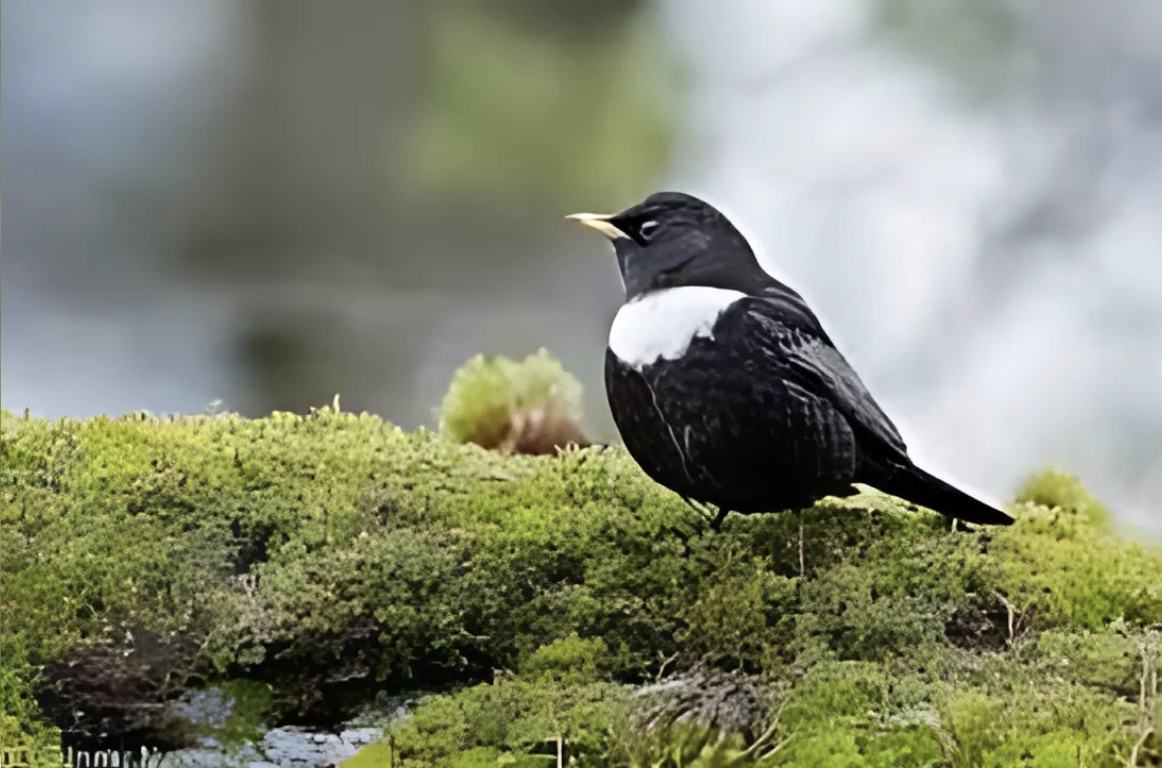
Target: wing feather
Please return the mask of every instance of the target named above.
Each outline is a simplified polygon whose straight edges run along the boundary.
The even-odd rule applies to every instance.
[[[844,416],[857,434],[902,457],[907,457],[907,448],[898,430],[876,402],[858,375],[842,355],[832,344],[816,318],[797,295],[782,294],[776,297],[753,296],[745,300],[747,313],[784,356],[790,370],[801,378],[800,385],[825,398]]]

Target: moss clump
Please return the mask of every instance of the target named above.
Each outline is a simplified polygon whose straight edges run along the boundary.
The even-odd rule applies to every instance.
[[[997,588],[1035,626],[1073,626],[1094,631],[1120,618],[1140,626],[1155,622],[1162,611],[1162,571],[1157,567],[1157,548],[1125,541],[1113,532],[1109,512],[1083,488],[1077,479],[1054,471],[1033,477],[1017,497],[1024,504],[1015,527],[997,536],[994,544],[996,559],[1001,570]]]
[[[608,678],[608,669],[610,665],[610,655],[606,643],[600,638],[581,638],[575,632],[565,637],[556,639],[539,648],[520,663],[520,672],[525,678],[531,680],[550,680],[561,683],[578,682],[594,682]]]
[[[1023,690],[991,695],[978,691],[965,691],[950,697],[942,707],[942,724],[947,737],[947,763],[956,767],[1042,765],[1048,766],[1087,765],[1116,767],[1126,765],[1120,756],[1129,754],[1135,741],[1133,724],[1138,722],[1134,706],[1085,687],[1036,685],[1035,681],[1024,680]],[[1146,756],[1159,754],[1155,740]]]
[[[501,675],[493,682],[470,687],[454,695],[431,697],[395,730],[392,742],[406,762],[423,765],[446,765],[455,760],[478,761],[486,756],[494,765],[501,754],[517,759],[533,754],[545,753],[550,740],[568,733],[575,752],[599,748],[610,725],[623,719],[629,693],[624,687],[603,683],[564,684],[542,680],[536,683]]]
[[[38,671],[29,661],[26,653],[15,637],[0,632],[0,746],[7,750],[24,749],[24,754],[17,754],[16,761],[22,760],[34,768],[60,765],[61,734],[59,729],[47,722],[35,699],[36,690],[42,682]]]
[[[519,362],[500,356],[477,355],[464,364],[455,374],[440,411],[440,431],[456,442],[475,444],[504,453],[549,454],[569,444],[589,445],[580,430],[582,389],[579,381],[543,349]]]
[[[378,692],[427,691],[392,736],[404,766],[529,760],[559,733],[580,765],[636,765],[668,758],[668,765],[711,765],[728,757],[743,765],[1053,765],[1067,751],[1093,766],[1123,764],[1136,746],[1140,765],[1160,758],[1158,697],[1150,670],[1158,668],[1157,626],[1162,625],[1162,551],[1118,539],[1100,507],[1069,476],[1042,476],[1021,496],[1011,528],[948,531],[937,514],[909,510],[873,493],[821,503],[795,515],[732,516],[717,534],[677,497],[648,480],[622,449],[567,449],[548,455],[505,455],[423,430],[407,433],[376,418],[322,409],[301,417],[282,413],[253,421],[232,415],[47,421],[2,414],[0,518],[4,679],[20,679],[25,694],[3,697],[3,714],[30,735],[42,720],[33,692],[52,716],[94,711],[75,728],[163,737],[167,706],[190,685],[244,678],[271,692],[261,704],[270,725],[304,717],[335,718]],[[634,691],[660,679],[667,685],[703,667],[741,674],[769,705],[723,729],[704,717],[643,730],[633,715],[646,705]],[[112,681],[123,694],[95,701]]]
[[[0,746],[13,755],[13,764],[37,768],[55,768],[61,765],[61,731],[53,726],[32,725],[13,715],[0,714]]]

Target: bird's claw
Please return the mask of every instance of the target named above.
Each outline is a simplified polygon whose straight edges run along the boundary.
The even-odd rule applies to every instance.
[[[710,529],[717,532],[730,512],[730,510],[725,508],[719,508],[717,512],[711,511],[710,506],[683,495],[681,497],[685,503],[706,519],[709,523]]]

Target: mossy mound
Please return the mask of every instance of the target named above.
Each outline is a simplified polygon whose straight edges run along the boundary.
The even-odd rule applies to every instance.
[[[505,357],[477,355],[469,360],[456,372],[440,409],[440,433],[456,442],[471,443],[504,453],[553,454],[559,449],[572,445],[585,446],[589,444],[580,427],[582,416],[582,387],[579,381],[543,349],[519,362]]]
[[[376,418],[323,409],[306,416],[279,414],[254,421],[227,414],[162,420],[148,415],[54,422],[2,414],[3,713],[27,732],[42,730],[35,702],[62,726],[159,742],[175,738],[164,707],[185,687],[242,677],[271,687],[268,722],[333,718],[378,692],[432,691],[392,733],[392,748],[405,765],[491,765],[547,749],[545,740],[564,735],[568,754],[583,765],[709,765],[728,764],[800,765],[1101,766],[1162,760],[1160,736],[1143,736],[1162,722],[1156,687],[1162,607],[1162,551],[1117,537],[1107,513],[1071,477],[1036,477],[1010,508],[1018,520],[1010,529],[948,530],[943,519],[871,494],[825,500],[798,515],[732,516],[717,535],[679,498],[650,482],[620,448],[569,449],[554,455],[506,456],[424,431],[407,433]],[[658,680],[677,691],[700,669],[731,671],[757,692],[750,724],[723,734],[701,704],[644,729],[642,686]]]

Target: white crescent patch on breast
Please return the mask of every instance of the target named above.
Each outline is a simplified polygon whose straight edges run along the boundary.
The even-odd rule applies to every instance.
[[[671,360],[681,357],[696,337],[712,338],[714,325],[721,313],[738,300],[747,296],[744,292],[700,286],[686,286],[652,291],[627,302],[619,310],[611,326],[608,347],[621,361],[635,369],[640,370],[660,359]]]

